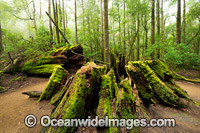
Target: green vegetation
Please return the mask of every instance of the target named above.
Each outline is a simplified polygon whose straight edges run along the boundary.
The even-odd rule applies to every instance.
[[[38,101],[39,102],[45,99],[47,100],[51,98],[55,93],[57,93],[62,86],[64,83],[65,85],[65,81],[68,75],[68,72],[63,68],[59,65],[58,65],[56,66],[55,66],[52,74],[50,78],[44,91],[40,97]]]

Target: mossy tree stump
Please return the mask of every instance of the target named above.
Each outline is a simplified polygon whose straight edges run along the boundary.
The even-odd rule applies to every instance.
[[[183,107],[188,107],[185,103],[185,99],[190,100],[187,94],[184,90],[177,86],[173,80],[173,77],[171,73],[163,62],[159,61],[143,61],[145,62],[140,61],[136,61],[134,62],[129,62],[129,65],[125,68],[127,68],[127,72],[131,78],[135,83],[139,92],[139,93],[144,100],[145,101],[150,103],[153,102],[157,102],[165,104],[170,106]]]
[[[92,62],[89,62],[84,66],[79,69],[75,75],[68,79],[63,87],[48,97],[51,104],[55,105],[55,108],[51,114],[51,118],[60,119],[87,119],[89,115],[93,119],[96,115],[100,118],[105,118],[106,115],[110,118],[120,118],[126,119],[130,118],[135,119],[136,117],[136,100],[135,96],[137,95],[131,86],[128,78],[123,80],[119,83],[117,82],[117,78],[113,69],[111,68],[107,73],[107,67],[98,65]],[[146,103],[159,103],[170,106],[177,107],[187,107],[187,102],[185,101],[190,101],[190,99],[185,91],[175,84],[172,73],[164,63],[160,61],[137,61],[131,62],[126,66],[126,71],[129,77],[136,85],[140,96],[142,100]],[[77,131],[77,127],[69,127],[66,126],[62,127],[51,127],[43,128],[42,132],[73,132]],[[95,129],[100,132],[121,132],[128,130],[124,127],[119,128],[115,127],[99,127]],[[56,86],[50,88],[57,90]],[[43,95],[47,92],[53,92],[51,91],[44,91]],[[134,127],[131,131],[135,131]]]

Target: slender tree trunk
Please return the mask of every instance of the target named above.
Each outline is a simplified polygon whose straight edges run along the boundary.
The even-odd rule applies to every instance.
[[[108,0],[104,0],[104,37],[105,51],[105,62],[109,63],[110,62],[109,59],[110,59],[109,56],[109,34],[108,19]]]
[[[145,25],[145,51],[147,49],[148,45],[148,35],[147,22],[147,14],[145,14],[145,19],[144,17]]]
[[[126,24],[125,22],[126,18],[125,20],[126,16],[126,7],[125,0],[124,1],[124,55],[126,55],[126,38],[125,40],[126,32]]]
[[[76,44],[78,44],[78,40],[77,29],[77,13],[76,4],[76,0],[74,0],[75,8],[75,32],[76,40]]]
[[[112,22],[113,28],[113,42],[115,46],[115,27],[114,26],[115,22],[113,17],[113,24]]]
[[[120,12],[120,8],[118,4],[118,17],[119,29],[119,45],[121,48],[121,29],[120,22],[121,24]]]
[[[64,26],[62,24],[62,11],[60,10],[62,10],[61,6],[61,2],[62,1],[58,0],[58,8],[59,6],[58,11],[59,15],[58,15],[60,26],[60,27]]]
[[[42,18],[42,9],[41,0],[40,1],[40,18]]]
[[[104,31],[103,26],[103,13],[102,4],[102,0],[100,0],[100,7],[101,21],[101,42],[102,56],[102,61],[104,61],[105,48],[104,47],[104,33],[103,29]]]
[[[63,28],[64,36],[66,34],[66,30],[65,27],[66,29],[65,22],[65,5],[64,0],[62,0],[62,10],[63,16],[62,14],[63,22]],[[65,43],[66,43],[66,42],[65,41]]]
[[[151,18],[151,45],[154,45],[155,41],[155,0],[152,0],[152,5]],[[151,58],[153,61],[154,57],[154,50],[151,54]]]
[[[0,20],[0,57],[2,55],[3,51],[3,46],[2,35],[1,22]]]
[[[183,41],[185,44],[185,40],[186,28],[186,4],[185,0],[183,0],[184,4],[183,17]]]
[[[157,5],[156,10],[157,8],[157,14],[156,12],[157,16],[157,35],[158,41],[157,39],[159,45],[160,43],[160,0],[157,0]],[[160,57],[160,49],[158,45],[157,52],[157,56],[159,60]]]
[[[53,31],[51,19],[49,17],[49,27],[50,31],[51,41],[53,40]],[[51,15],[51,0],[48,0],[48,10],[50,17]]]
[[[54,16],[54,20],[57,26],[59,26],[58,21],[58,15],[57,4],[57,0],[54,2],[54,0],[52,0],[53,8]],[[56,28],[56,32],[57,42],[59,45],[60,43],[59,31],[58,27],[54,27]]]
[[[164,38],[164,18],[163,5],[163,0],[161,0],[161,43],[163,48]],[[163,53],[163,49],[161,47],[161,55]]]
[[[66,29],[68,26],[68,18],[67,7],[66,10]]]
[[[36,19],[36,11],[35,4],[35,0],[33,0],[33,18],[35,31],[37,32],[37,28]]]
[[[85,16],[84,4],[84,0],[82,0],[82,4],[83,16],[83,21],[82,19],[83,23],[83,32],[84,36],[83,41],[85,44],[85,20],[84,22]]]
[[[140,16],[138,11],[138,15],[137,26],[137,33],[138,31],[137,40],[137,60],[140,60],[140,45],[139,47],[140,43],[140,33],[139,35],[140,31]]]
[[[176,0],[178,1],[177,4],[177,16],[176,29],[176,44],[177,46],[180,42],[181,44],[181,0]]]

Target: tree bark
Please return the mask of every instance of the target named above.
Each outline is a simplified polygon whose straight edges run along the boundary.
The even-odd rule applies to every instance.
[[[157,16],[157,35],[158,41],[157,39],[159,45],[160,43],[160,0],[157,0],[157,5],[156,10],[157,8],[157,14],[156,12]],[[158,46],[157,50],[157,54],[158,60],[160,57],[160,48],[159,47],[161,46]]]
[[[137,33],[138,31],[137,40],[137,60],[140,60],[140,45],[139,47],[140,43],[140,33],[139,35],[140,31],[140,16],[138,11],[138,16],[137,20],[138,18],[137,23]]]
[[[147,15],[146,13],[144,20],[145,18],[145,51],[147,49],[148,45],[148,34],[147,21]]]
[[[65,5],[64,0],[62,0],[62,10],[63,16],[62,14],[63,22],[63,30],[64,36],[66,34],[66,30],[65,27],[66,29],[65,22]],[[66,43],[66,42],[65,41],[65,43]]]
[[[161,43],[163,48],[164,38],[164,18],[163,5],[163,0],[161,0]],[[163,52],[164,52],[162,48],[161,49],[161,54],[163,54]]]
[[[126,18],[126,7],[125,0],[124,1],[124,40],[123,38],[124,42],[124,55],[126,55],[126,38],[125,40],[126,32],[126,24],[125,20],[126,22],[125,16]]]
[[[74,0],[75,8],[75,32],[76,40],[76,44],[78,44],[78,38],[77,31],[78,33],[77,28],[77,13],[76,4],[76,0]]]
[[[33,14],[34,26],[36,32],[37,32],[37,28],[36,19],[36,11],[35,4],[35,0],[33,0]]]
[[[84,21],[85,17],[85,13],[84,6],[84,1],[82,0],[82,4],[83,16],[83,21],[82,19],[83,23],[83,35],[84,33],[83,43],[85,43],[85,19]]]
[[[102,61],[104,61],[104,55],[105,51],[104,44],[104,37],[103,24],[103,14],[102,3],[103,5],[102,0],[100,0],[100,7],[101,21],[101,45],[102,53],[101,51],[102,55]]]
[[[42,18],[42,9],[41,0],[40,1],[40,18]]]
[[[180,42],[181,44],[181,0],[177,0],[177,15],[176,28],[176,44],[177,46]]]
[[[53,40],[53,31],[51,19],[49,17],[49,27],[50,31],[51,41]],[[48,12],[51,17],[51,0],[48,0]]]
[[[109,56],[109,34],[108,19],[108,0],[104,0],[104,39],[105,51],[105,55],[104,59],[105,57],[105,62],[107,63],[111,62],[108,60],[110,59]]]
[[[121,29],[120,22],[121,24],[120,11],[120,6],[118,4],[118,17],[119,29],[119,45],[121,48]]]
[[[52,0],[53,8],[54,16],[54,20],[57,26],[59,26],[58,21],[58,15],[57,4],[57,0],[54,2],[54,0]],[[60,40],[59,31],[58,27],[56,27],[56,31],[57,43],[60,44]]]
[[[183,0],[184,4],[183,17],[183,41],[185,44],[185,40],[186,28],[186,4],[185,0]]]
[[[152,5],[151,18],[151,45],[154,45],[155,41],[155,0],[152,0]],[[153,61],[154,57],[154,50],[151,54],[151,58]]]

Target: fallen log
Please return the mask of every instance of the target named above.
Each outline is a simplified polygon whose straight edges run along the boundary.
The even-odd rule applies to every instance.
[[[30,96],[28,97],[30,98],[39,98],[41,96],[42,92],[43,91],[30,91],[26,92],[22,92],[22,94]]]
[[[31,75],[42,76],[50,76],[53,71],[54,67],[58,65],[62,65],[65,69],[74,68],[80,68],[84,63],[84,57],[76,54],[75,53],[83,54],[83,49],[81,45],[74,45],[72,46],[65,46],[55,50],[49,51],[37,57],[32,58],[28,60],[18,59],[15,60],[13,64],[11,64],[7,67],[4,70],[5,73],[11,73],[22,72],[28,75],[33,76]]]

